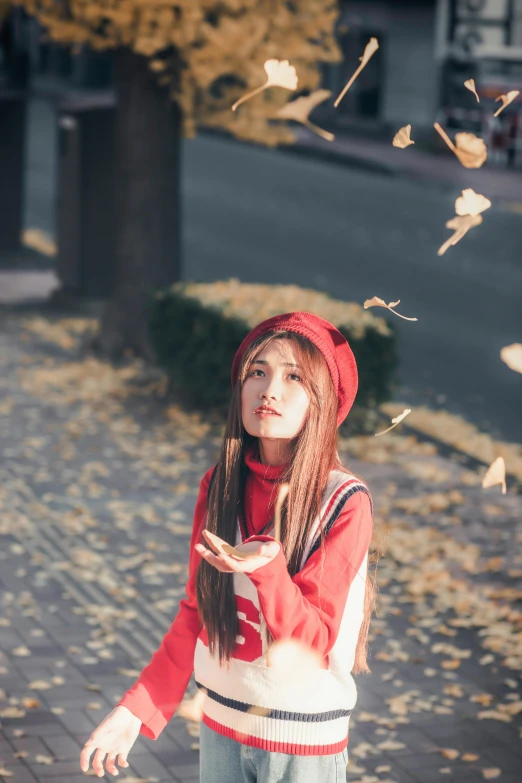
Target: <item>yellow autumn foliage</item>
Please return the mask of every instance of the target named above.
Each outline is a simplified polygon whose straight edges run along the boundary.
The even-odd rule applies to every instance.
[[[230,106],[245,92],[262,84],[265,79],[264,62],[269,59],[288,60],[297,70],[300,92],[312,91],[320,85],[319,62],[339,62],[342,58],[334,36],[334,26],[338,16],[337,3],[332,0],[301,0],[294,8],[277,0],[72,0],[61,4],[53,0],[14,0],[43,25],[50,40],[78,47],[86,43],[96,50],[126,48],[147,58],[160,83],[169,86],[171,98],[179,102],[184,115],[184,135],[194,137],[197,126],[220,127],[245,140],[261,142],[269,146],[294,141],[294,135],[284,122],[274,120],[277,112],[289,101],[288,91],[269,89],[242,105],[239,111],[232,112]]]

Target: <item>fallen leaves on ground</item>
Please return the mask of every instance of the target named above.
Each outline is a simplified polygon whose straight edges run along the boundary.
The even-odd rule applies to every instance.
[[[108,597],[106,602],[72,606],[71,612],[86,619],[86,635],[67,650],[73,660],[96,664],[118,644],[117,635],[137,623],[137,601],[148,580],[157,586],[148,606],[163,613],[166,629],[184,589],[185,567],[164,546],[161,534],[167,531],[175,537],[190,535],[194,497],[184,497],[194,484],[185,473],[188,463],[197,459],[189,449],[209,434],[201,417],[191,417],[176,405],[162,408],[157,424],[143,423],[136,414],[156,388],[143,378],[141,365],[133,363],[117,370],[84,362],[41,358],[42,343],[63,342],[65,351],[77,350],[56,328],[46,340],[46,327],[37,324],[27,331],[40,359],[26,362],[9,380],[17,383],[14,408],[22,404],[35,411],[33,427],[23,440],[24,458],[32,464],[43,456],[47,437],[40,411],[50,412],[45,424],[59,411],[61,436],[54,463],[48,466],[46,482],[57,481],[65,469],[68,483],[86,496],[68,495],[53,485],[31,495],[22,477],[16,486],[3,487],[1,530],[17,533],[8,557],[26,557],[26,527],[52,523],[70,553],[31,558],[36,578],[71,572],[87,588],[91,584]],[[460,512],[481,476],[438,457],[436,445],[420,441],[413,435],[396,434],[388,440],[363,435],[339,440],[347,457],[385,466],[374,471],[377,476],[390,470],[393,477],[375,496],[376,544],[386,554],[379,566],[380,608],[369,635],[375,661],[388,665],[381,678],[395,688],[376,713],[355,714],[355,720],[374,722],[384,737],[359,748],[361,758],[401,749],[400,724],[414,722],[416,713],[431,713],[435,716],[459,714],[454,699],[463,699],[481,721],[513,722],[522,709],[519,699],[501,701],[485,694],[471,700],[466,674],[471,644],[460,637],[460,629],[473,629],[473,638],[487,654],[478,656],[481,667],[501,664],[522,671],[521,618],[511,605],[517,593],[501,590],[498,584],[482,583],[479,575],[497,574],[504,565],[474,544],[454,538],[460,531],[454,507]],[[465,439],[470,448],[493,449],[493,460],[499,446],[454,417],[444,421],[452,437]],[[118,460],[134,482],[143,481],[139,501],[109,495]],[[415,662],[423,676],[437,678],[437,697],[420,687],[404,691],[405,673]],[[50,684],[59,685],[61,680],[50,677],[29,682],[30,689],[39,691],[40,708],[67,719],[67,709],[45,706]],[[23,718],[37,703],[31,696],[21,696],[17,703],[1,704],[0,713]],[[173,493],[166,493],[162,478],[170,477],[169,459],[179,472],[178,485],[184,508],[172,508]],[[28,590],[15,610],[33,617],[37,607]],[[91,454],[88,447],[101,430],[107,439],[103,452]],[[196,712],[186,728],[195,749],[200,730]],[[438,483],[437,491],[408,492],[403,484]],[[135,681],[140,669],[119,667],[115,661],[114,672]],[[212,463],[208,443],[201,453],[200,475]],[[396,638],[391,622],[402,615],[407,631]],[[115,555],[107,542],[112,529],[122,538]],[[430,423],[439,439],[440,412],[428,412]],[[101,392],[84,377],[92,371],[100,373]],[[95,717],[102,703],[86,702],[83,707]],[[19,492],[15,513],[6,493]],[[501,527],[499,517],[489,518],[492,531]],[[18,655],[38,654],[21,644]],[[501,513],[508,498],[494,498]],[[462,683],[439,679],[446,675],[463,678]],[[359,305],[353,319],[369,315]],[[414,427],[420,410],[414,409],[409,420]],[[100,690],[94,681],[85,686],[86,691]],[[425,652],[442,658],[422,661]],[[75,338],[74,326],[60,327]],[[8,616],[0,618],[0,626],[10,626]],[[462,754],[462,760],[475,761],[473,754]],[[41,465],[31,477],[46,474]],[[395,416],[405,408],[400,406],[387,415]],[[443,527],[450,519],[455,528]],[[480,500],[485,515],[487,504]]]
[[[474,425],[457,416],[445,411],[441,411],[430,409],[424,406],[417,406],[410,415],[408,421],[409,426],[417,430],[433,437],[489,465],[499,456],[504,457],[507,472],[522,481],[522,445],[496,440],[488,434],[481,431]],[[380,408],[384,414],[388,416],[397,415],[404,407],[404,403],[399,402],[383,403]]]

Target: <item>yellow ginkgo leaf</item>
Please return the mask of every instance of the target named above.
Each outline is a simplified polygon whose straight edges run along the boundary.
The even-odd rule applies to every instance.
[[[447,748],[443,748],[440,752],[443,757],[448,759],[453,760],[457,759],[460,755],[460,752],[456,749]]]
[[[240,104],[269,87],[274,86],[282,87],[286,89],[293,90],[297,89],[298,79],[295,67],[289,64],[289,60],[280,61],[276,59],[270,59],[264,62],[264,68],[267,75],[267,80],[264,84],[243,96],[231,106],[234,112]]]
[[[487,471],[482,480],[482,488],[489,488],[501,483],[502,487],[502,494],[506,494],[506,475],[505,462],[503,457],[498,457],[490,466]]]
[[[57,255],[57,245],[47,234],[40,229],[36,228],[32,228],[23,230],[20,238],[21,244],[45,255],[52,257]]]
[[[470,229],[481,224],[483,220],[481,215],[473,216],[469,215],[457,216],[446,222],[446,227],[448,228],[455,229],[453,235],[439,248],[438,253],[439,256],[443,255],[449,247],[458,243]]]
[[[359,58],[361,63],[356,70],[334,103],[336,108],[359,74],[364,68],[373,55],[379,48],[379,44],[376,38],[372,37],[366,46],[363,54],[361,58]]]
[[[464,82],[464,86],[474,94],[477,100],[477,102],[481,102],[478,95],[476,89],[475,83],[473,79],[470,79]]]
[[[224,554],[239,560],[245,560],[259,556],[260,541],[247,542],[240,545],[241,549],[233,546],[224,541],[216,535],[207,530],[203,530],[203,535],[208,545],[218,554]]]
[[[202,532],[205,541],[216,554],[225,554],[242,559],[247,559],[254,556],[254,553],[245,552],[240,555],[236,548],[224,541],[216,535],[205,529]],[[256,541],[256,549],[259,549],[259,545]]]
[[[386,304],[383,300],[376,296],[373,297],[373,298],[365,300],[363,307],[367,309],[370,307],[377,306],[384,307],[388,309],[399,317],[409,321],[417,321],[418,319],[414,317],[406,317],[396,312],[393,308],[400,303],[400,300]]]
[[[487,148],[485,142],[480,138],[471,133],[462,132],[455,135],[455,145],[451,140],[439,123],[435,122],[434,127],[444,140],[453,153],[454,153],[464,167],[469,168],[480,168],[487,159]]]
[[[400,129],[395,135],[392,142],[393,146],[403,149],[415,143],[410,137],[411,131],[411,124],[408,124]]]
[[[55,762],[53,757],[42,754],[36,754],[34,759],[35,763],[45,765],[51,765]]]
[[[502,101],[501,107],[497,110],[493,116],[496,117],[521,93],[517,90],[511,90],[507,94],[503,94],[499,96],[495,99],[495,102]]]
[[[501,360],[512,370],[519,373],[522,373],[522,343],[515,343],[502,348],[500,352]]]
[[[395,427],[410,413],[411,413],[411,409],[406,408],[401,414],[394,418],[392,418],[392,426],[391,426],[385,430],[375,434],[375,436],[379,436],[385,434],[391,430]]]
[[[316,133],[329,141],[333,141],[335,137],[332,133],[326,131],[320,128],[308,119],[309,115],[314,108],[332,95],[330,90],[319,89],[306,96],[302,96],[293,101],[289,102],[276,112],[277,119],[284,119],[293,120],[301,123],[308,127]]]
[[[502,770],[499,768],[483,768],[482,771],[483,779],[490,780],[498,778],[502,774]]]
[[[462,216],[468,215],[475,216],[491,207],[491,201],[484,196],[476,193],[471,187],[462,191],[462,195],[456,199],[455,208],[457,215]]]

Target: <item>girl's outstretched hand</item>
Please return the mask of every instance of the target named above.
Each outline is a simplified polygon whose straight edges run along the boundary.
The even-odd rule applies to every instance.
[[[113,709],[92,733],[89,739],[85,744],[80,755],[80,766],[83,772],[87,772],[89,768],[90,757],[95,750],[92,764],[94,772],[100,777],[104,775],[104,761],[107,754],[106,765],[107,771],[114,776],[119,774],[116,761],[123,767],[128,767],[127,757],[140,732],[142,721],[121,704]]]
[[[208,534],[207,530],[203,530],[203,536],[214,551],[206,548],[201,544],[196,544],[195,548],[205,560],[222,572],[229,573],[250,573],[272,561],[280,551],[280,544],[276,541],[264,542],[254,541],[241,544],[234,548],[239,553],[248,554],[248,559],[240,560],[226,553],[223,548],[226,543],[213,534]]]

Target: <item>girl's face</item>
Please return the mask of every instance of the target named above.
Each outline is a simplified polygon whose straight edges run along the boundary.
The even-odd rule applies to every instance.
[[[265,464],[277,465],[286,463],[288,457],[288,442],[298,434],[304,422],[309,405],[309,395],[302,382],[302,372],[299,367],[292,341],[287,339],[275,339],[249,367],[242,389],[242,415],[243,425],[249,434],[259,439],[261,461]],[[279,415],[261,414],[255,412],[260,405],[266,405],[276,410]]]

